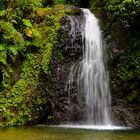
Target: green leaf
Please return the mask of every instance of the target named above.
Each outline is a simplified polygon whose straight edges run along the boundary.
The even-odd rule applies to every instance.
[[[3,10],[1,11],[0,12],[0,17],[3,16],[5,16],[6,12],[7,11]]]
[[[12,54],[17,55],[18,51],[17,52],[17,47],[11,45],[9,48],[10,52],[12,52]]]
[[[22,21],[24,25],[28,27],[32,27],[32,25],[29,19],[23,19]]]
[[[0,51],[0,61],[1,63],[6,65],[7,64],[6,60],[7,56],[7,52],[6,51],[2,51],[1,53]]]
[[[0,44],[0,51],[3,51],[5,49],[3,45],[4,44]]]

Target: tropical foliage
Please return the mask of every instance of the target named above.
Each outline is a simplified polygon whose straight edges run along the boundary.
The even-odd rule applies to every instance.
[[[48,77],[50,74],[49,66],[51,61],[53,47],[57,44],[57,34],[60,27],[61,20],[64,14],[64,9],[63,5],[55,5],[51,7],[44,7],[43,3],[52,4],[51,1],[47,1],[37,0],[1,0],[0,3],[0,66],[0,73],[1,77],[0,90],[0,126],[5,127],[5,126],[24,125],[28,123],[42,121],[42,117],[50,118],[51,114],[48,113],[47,90],[47,85],[45,85],[43,92],[40,92],[39,81],[41,75]]]

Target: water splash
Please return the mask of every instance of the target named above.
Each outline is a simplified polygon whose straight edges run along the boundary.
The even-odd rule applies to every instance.
[[[127,127],[123,127],[117,126],[105,125],[107,126],[103,125],[52,125],[49,127],[63,128],[65,128],[74,129],[72,128],[77,129],[81,129],[96,130],[130,130],[133,128]]]

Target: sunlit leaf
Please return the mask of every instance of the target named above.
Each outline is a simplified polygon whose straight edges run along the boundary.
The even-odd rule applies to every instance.
[[[3,44],[0,44],[0,51],[3,51],[4,49],[4,48]]]
[[[7,56],[7,52],[6,51],[2,51],[1,53],[0,51],[0,62],[3,64],[7,64],[6,60]]]
[[[25,30],[25,34],[29,37],[32,37],[33,33],[31,29],[30,28],[26,28]]]
[[[28,27],[32,27],[32,25],[29,19],[23,19],[22,21],[24,25]]]

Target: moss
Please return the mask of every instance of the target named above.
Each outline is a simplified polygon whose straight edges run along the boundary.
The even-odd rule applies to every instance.
[[[69,9],[71,10],[66,9],[66,14],[69,15],[76,15],[80,13],[80,10],[75,8],[76,9]]]
[[[139,101],[138,95],[139,97],[139,91],[134,90],[134,91],[127,96],[128,101],[131,102],[136,100]]]
[[[43,19],[45,15],[46,16],[50,14],[51,12],[52,14],[52,8],[37,8],[36,11],[36,15],[40,17],[43,17]]]
[[[62,51],[58,52],[58,57],[59,61],[63,61],[64,59],[63,51],[61,50]]]

